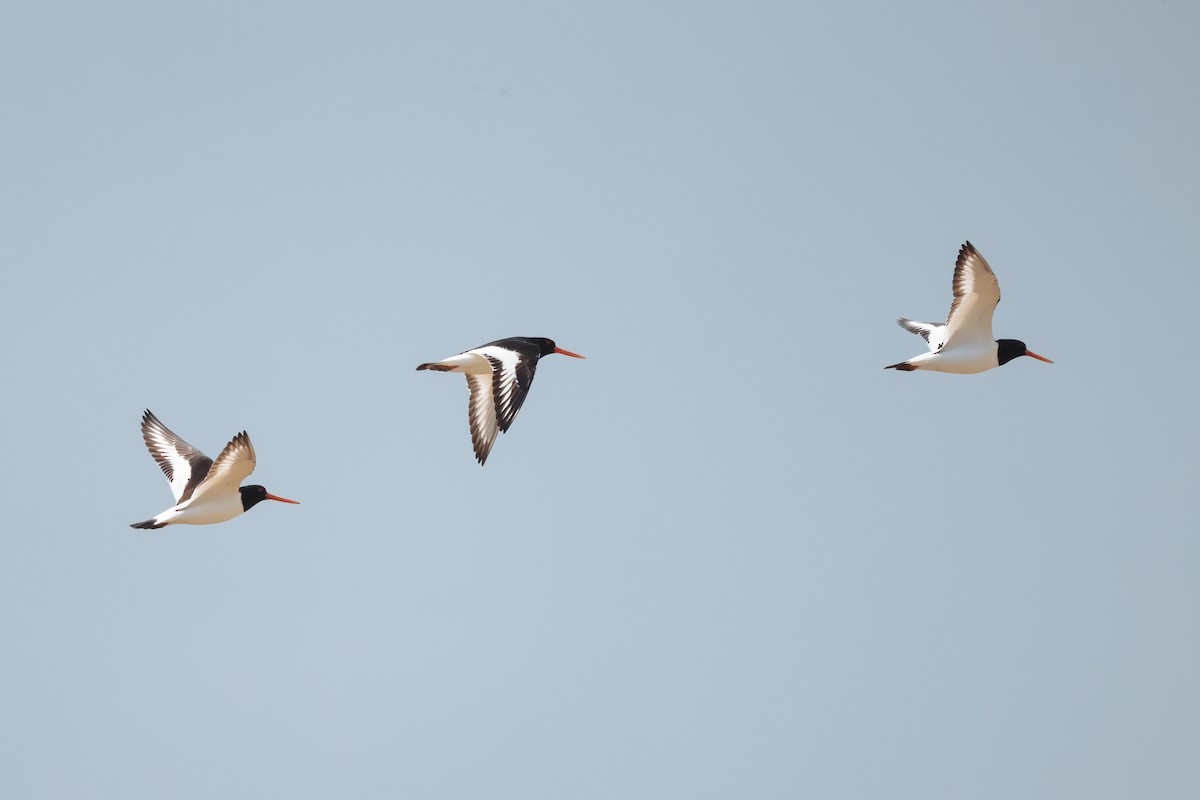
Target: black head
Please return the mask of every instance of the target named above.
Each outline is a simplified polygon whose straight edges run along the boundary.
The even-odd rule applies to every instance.
[[[1028,350],[1024,342],[1019,340],[1005,339],[997,339],[998,349],[998,359],[999,365],[1003,365],[1016,358],[1022,356],[1027,356],[1050,363],[1054,363],[1046,358]]]
[[[269,494],[263,485],[249,485],[240,487],[240,492],[244,511],[247,511],[255,505],[264,500],[273,500],[286,503],[294,504],[298,504],[298,501],[291,500]]]
[[[543,337],[521,337],[531,344],[539,348],[539,356],[545,356],[555,352],[556,345],[553,340]]]
[[[581,359],[585,357],[575,353],[558,348],[553,340],[543,337],[510,337],[512,338],[490,343],[521,351],[528,347],[527,351],[531,356],[535,351],[538,358],[554,353],[557,353]]]
[[[497,346],[512,350],[527,356],[535,356],[540,357],[554,352],[555,344],[552,340],[542,337],[521,337],[517,336],[497,340],[487,343],[480,347]]]

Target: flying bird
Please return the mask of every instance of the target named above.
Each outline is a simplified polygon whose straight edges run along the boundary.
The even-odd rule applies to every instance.
[[[476,458],[481,465],[485,463],[499,431],[507,432],[526,398],[540,357],[554,353],[582,359],[581,355],[557,347],[554,341],[544,337],[511,337],[492,342],[440,361],[420,364],[416,369],[465,373],[470,395],[469,408],[470,429]]]
[[[227,444],[215,462],[168,429],[151,411],[145,410],[141,427],[144,441],[149,451],[164,473],[170,485],[176,504],[153,518],[130,525],[139,529],[158,529],[170,524],[214,524],[234,518],[265,499],[294,504],[299,502],[269,494],[262,485],[239,486],[241,482],[253,472],[256,462],[255,451],[246,432],[239,433]]]
[[[975,374],[1003,365],[1020,356],[1027,356],[1049,363],[1054,363],[1049,359],[1028,350],[1024,342],[1011,339],[994,340],[992,332],[992,316],[1001,296],[997,279],[987,262],[969,241],[960,248],[953,279],[953,302],[945,324],[921,322],[900,318],[897,323],[907,331],[923,336],[931,351],[885,368],[903,371],[928,370],[960,374]]]

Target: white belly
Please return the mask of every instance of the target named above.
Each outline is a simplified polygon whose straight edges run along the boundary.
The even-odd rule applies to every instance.
[[[491,362],[481,355],[470,352],[466,352],[434,363],[451,367],[448,371],[480,375],[491,375],[493,370]]]
[[[988,348],[948,348],[936,353],[929,353],[910,360],[911,364],[919,369],[958,374],[973,374],[985,371],[999,366],[997,349],[995,345]]]
[[[168,519],[163,519],[161,514],[159,520],[176,524],[212,524],[226,521],[244,513],[240,492],[231,494],[223,494],[218,497],[204,497],[193,500],[172,510],[174,514]]]

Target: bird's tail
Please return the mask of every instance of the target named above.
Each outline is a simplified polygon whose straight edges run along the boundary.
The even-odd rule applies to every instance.
[[[167,523],[157,523],[156,518],[152,518],[138,523],[131,524],[131,527],[137,529],[158,529],[166,526]]]
[[[884,367],[887,369],[895,369],[899,371],[914,371],[918,368],[907,361],[906,361]]]

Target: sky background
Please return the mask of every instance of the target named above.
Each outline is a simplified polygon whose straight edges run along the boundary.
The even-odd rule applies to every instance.
[[[1200,795],[1200,675],[1195,338],[1200,169],[1200,5],[1169,3],[304,3],[18,3],[0,13],[0,261],[3,271],[0,503],[0,795],[16,798],[1194,798]],[[127,527],[170,506],[170,492],[137,429],[144,407],[211,457],[244,428],[259,452],[254,481],[303,505],[266,504],[227,524],[143,532]],[[969,238],[990,261],[1004,290],[994,330],[1046,356],[970,377],[882,370],[925,349],[894,318],[944,319],[957,248]],[[482,469],[472,458],[464,379],[414,367],[510,335],[546,336],[589,359],[545,358],[523,412]]]

